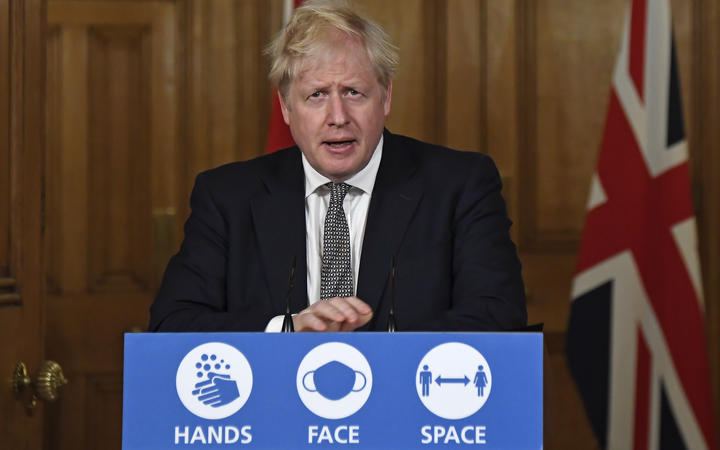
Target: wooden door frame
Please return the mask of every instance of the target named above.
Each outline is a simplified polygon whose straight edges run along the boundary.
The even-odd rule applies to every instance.
[[[26,363],[31,374],[35,373],[44,355],[44,271],[42,254],[43,184],[45,122],[45,0],[0,0],[0,55],[3,72],[1,92],[0,135],[2,142],[0,168],[8,180],[0,190],[0,195],[6,196],[7,207],[2,213],[7,215],[7,225],[1,238],[9,241],[6,255],[2,255],[5,272],[0,275],[4,280],[0,305],[0,336],[5,344],[0,354],[0,378],[8,379],[17,361]],[[38,405],[31,416],[26,413],[27,398],[17,399],[8,383],[3,383],[0,398],[1,415],[0,428],[3,444],[10,448],[41,449],[43,424],[42,405]]]

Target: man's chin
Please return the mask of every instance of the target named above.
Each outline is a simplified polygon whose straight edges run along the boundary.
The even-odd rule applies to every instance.
[[[360,162],[355,160],[349,154],[344,157],[340,156],[328,155],[328,157],[320,167],[315,169],[320,173],[329,178],[335,182],[344,181],[351,177],[362,169]]]
[[[345,181],[350,178],[359,171],[349,167],[329,167],[321,173],[328,178],[337,183]]]

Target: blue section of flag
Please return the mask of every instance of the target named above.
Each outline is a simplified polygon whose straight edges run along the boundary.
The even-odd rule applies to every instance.
[[[674,414],[668,399],[665,384],[661,382],[660,428],[660,435],[659,450],[684,450],[687,448],[680,434]]]
[[[591,424],[598,440],[604,449],[607,439],[608,400],[609,384],[610,332],[613,282],[607,282],[574,299],[571,308],[571,318],[567,334],[566,349],[570,371],[576,381]]]
[[[669,87],[668,110],[667,116],[668,120],[667,127],[667,148],[671,147],[675,144],[685,139],[684,123],[683,119],[681,97],[680,82],[678,74],[677,59],[676,54],[674,34],[672,35],[671,56],[670,85]]]

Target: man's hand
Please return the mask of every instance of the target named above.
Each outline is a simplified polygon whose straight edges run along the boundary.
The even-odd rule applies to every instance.
[[[298,313],[293,319],[295,331],[352,331],[364,325],[371,319],[373,314],[370,306],[355,296],[342,298],[338,297],[319,301]]]

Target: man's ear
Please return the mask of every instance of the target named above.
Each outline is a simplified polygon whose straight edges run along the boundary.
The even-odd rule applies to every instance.
[[[290,123],[289,114],[289,109],[286,104],[283,96],[280,92],[279,89],[277,93],[284,121],[289,127]]]
[[[388,86],[385,98],[384,107],[384,113],[386,117],[389,115],[391,107],[392,89],[392,82],[391,80]]]

